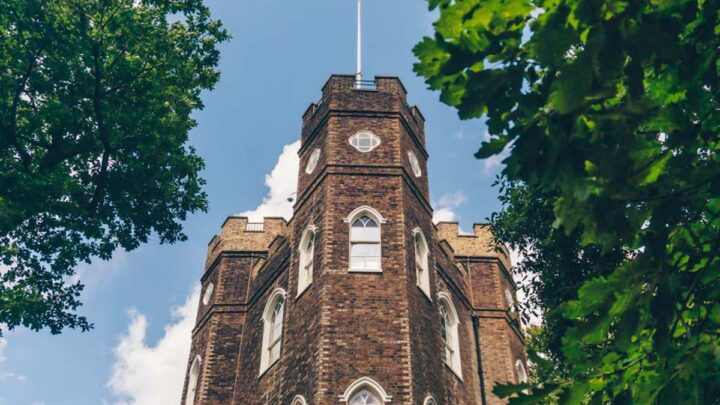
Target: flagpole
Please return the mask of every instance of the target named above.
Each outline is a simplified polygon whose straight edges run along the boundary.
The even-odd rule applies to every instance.
[[[359,87],[361,86],[362,76],[362,0],[358,0],[357,17],[357,61],[356,86]]]

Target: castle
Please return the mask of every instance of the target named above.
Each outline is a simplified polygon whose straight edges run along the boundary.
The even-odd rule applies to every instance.
[[[509,254],[505,246],[494,246],[487,225],[475,224],[472,234],[462,234],[457,223],[432,223],[423,117],[417,107],[407,105],[405,88],[397,77],[379,77],[360,86],[353,76],[333,75],[323,87],[321,101],[311,104],[303,116],[297,196],[292,219],[265,218],[263,223],[250,223],[246,217],[229,217],[209,244],[196,325],[194,330],[183,395],[183,405],[374,405],[397,404],[428,405],[506,403],[491,392],[495,382],[527,382],[523,337],[514,308],[516,286],[511,275]]]

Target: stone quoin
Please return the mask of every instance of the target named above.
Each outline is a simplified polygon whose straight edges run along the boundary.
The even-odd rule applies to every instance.
[[[229,217],[209,244],[200,300],[182,399],[184,405],[393,405],[506,404],[491,392],[496,382],[520,382],[528,377],[522,330],[512,305],[517,299],[507,247],[495,245],[487,225],[475,224],[472,234],[462,234],[457,223],[432,223],[423,117],[417,107],[407,105],[405,88],[397,77],[376,77],[373,84],[358,86],[353,75],[332,75],[323,88],[321,101],[311,104],[302,118],[299,178],[293,219],[265,218],[262,224],[249,223],[245,217]]]

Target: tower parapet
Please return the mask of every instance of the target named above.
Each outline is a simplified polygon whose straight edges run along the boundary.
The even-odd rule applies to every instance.
[[[260,224],[238,216],[229,217],[209,244],[196,327],[193,331],[184,405],[328,404],[365,402],[403,404],[505,404],[490,393],[495,382],[520,381],[514,370],[526,364],[522,338],[512,310],[515,292],[507,247],[495,244],[488,225],[476,224],[471,235],[462,234],[456,222],[433,226],[423,116],[417,108],[407,104],[407,92],[398,78],[381,76],[359,83],[354,75],[332,75],[322,90],[322,100],[311,105],[303,116],[294,219],[266,218]]]
[[[215,235],[211,240],[208,246],[208,251],[206,265],[206,269],[215,261],[221,252],[265,252],[269,250],[270,245],[277,236],[284,236],[287,228],[287,222],[284,218],[272,217],[263,218],[263,222],[250,222],[248,217],[234,216],[229,216],[223,224],[219,235]]]
[[[440,241],[445,240],[451,245],[456,256],[465,257],[477,257],[498,258],[508,272],[511,268],[510,257],[510,253],[507,247],[503,244],[496,242],[491,232],[489,224],[477,223],[473,224],[473,234],[468,234],[462,233],[457,222],[441,222],[436,225],[438,233],[438,238]]]
[[[358,88],[355,84],[355,75],[336,75],[331,76],[322,89],[322,97],[319,102],[310,104],[303,116],[303,129],[302,134],[303,144],[307,144],[309,140],[325,119],[328,112],[333,111],[339,112],[346,111],[364,111],[370,113],[399,114],[421,146],[425,155],[424,117],[417,106],[410,106],[407,101],[407,91],[398,77],[390,76],[376,76],[374,81],[368,81],[368,85]]]

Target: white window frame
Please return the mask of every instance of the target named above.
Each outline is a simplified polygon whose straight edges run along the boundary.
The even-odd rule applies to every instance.
[[[315,148],[311,153],[309,157],[305,168],[305,173],[309,174],[313,173],[319,161],[319,159],[321,155],[321,149],[319,148]]]
[[[416,284],[431,301],[430,282],[430,271],[429,246],[425,237],[421,229],[418,227],[413,230],[413,243],[415,263],[416,273]],[[418,240],[421,243],[420,252],[418,248]]]
[[[308,405],[307,401],[305,399],[302,395],[299,395],[295,396],[292,402],[292,405]]]
[[[382,225],[386,223],[387,221],[378,211],[371,207],[365,205],[357,208],[350,213],[343,221],[349,224],[348,235],[349,242],[348,251],[348,272],[367,273],[382,273]],[[357,244],[368,243],[361,241],[353,241],[352,234],[353,223],[362,216],[366,216],[373,220],[378,225],[379,239],[377,242],[369,242],[373,244],[377,243],[379,255],[379,264],[377,269],[369,269],[365,268],[361,269],[352,267],[352,251],[353,245]]]
[[[201,356],[196,355],[191,365],[188,375],[188,383],[186,396],[185,405],[194,405],[195,400],[197,395],[197,389],[199,385],[200,379],[202,360]]]
[[[208,305],[211,299],[214,292],[214,284],[215,283],[211,282],[205,287],[205,290],[203,294],[202,303],[204,305]]]
[[[360,152],[367,153],[373,150],[378,147],[382,143],[381,138],[376,135],[372,132],[368,130],[361,130],[356,133],[349,138],[348,139],[348,143],[354,148]],[[377,142],[376,144],[369,147],[369,149],[363,149],[358,145],[353,142],[362,136],[367,136]]]
[[[260,377],[277,362],[278,362],[282,354],[282,341],[284,329],[284,319],[280,320],[279,336],[274,336],[277,329],[277,323],[273,324],[273,316],[279,300],[283,300],[282,314],[284,318],[285,310],[287,302],[285,290],[278,288],[272,292],[266,303],[263,313],[263,335],[261,349]],[[271,358],[271,351],[277,346],[278,354],[276,358]]]
[[[424,401],[423,404],[424,405],[437,405],[437,403],[432,396],[427,396]]]
[[[445,312],[449,317],[450,325],[446,324],[446,335],[443,339],[445,346],[443,353],[445,363],[462,381],[462,369],[460,347],[459,340],[460,320],[450,295],[444,291],[439,294],[439,301],[440,305],[439,309],[444,308]]]
[[[312,283],[313,281],[315,254],[315,249],[317,238],[317,229],[314,225],[310,225],[305,230],[298,246],[299,256],[298,279],[298,287],[297,294],[298,298]],[[310,249],[307,248],[308,240],[308,239],[312,237],[312,245]]]
[[[509,288],[505,288],[504,295],[505,293],[505,297],[508,307],[509,311],[514,311],[515,301],[512,293],[510,289]]]
[[[417,177],[418,178],[422,176],[422,169],[420,168],[420,164],[418,159],[416,155],[411,151],[408,151],[407,154],[410,165],[413,172],[416,178]]]
[[[372,393],[383,403],[392,403],[392,396],[388,395],[381,385],[371,378],[369,377],[361,377],[349,385],[345,391],[339,398],[341,403],[349,404],[351,399],[353,399],[355,395],[363,390],[366,390]]]
[[[527,370],[524,364],[521,360],[517,360],[515,364],[519,384],[525,384],[529,382],[528,373],[527,375]],[[522,393],[529,394],[529,390],[525,389]]]

